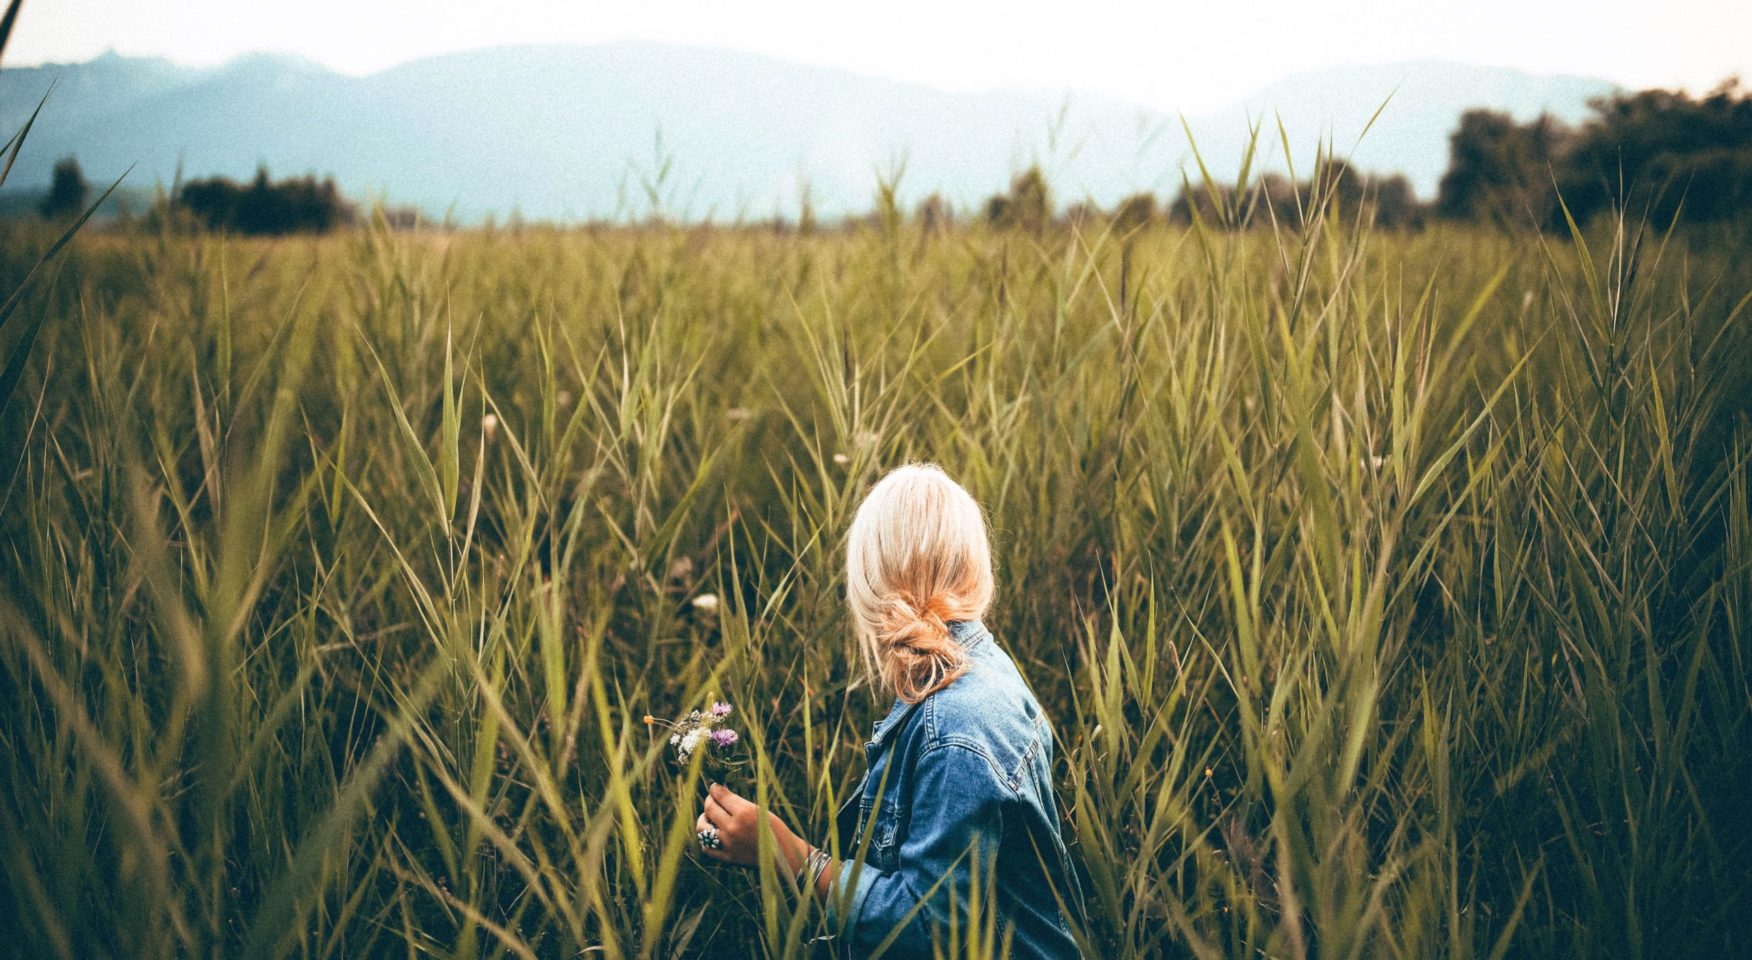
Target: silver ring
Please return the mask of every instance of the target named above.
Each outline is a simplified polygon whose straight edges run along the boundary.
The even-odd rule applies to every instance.
[[[722,849],[722,841],[718,829],[714,827],[708,827],[697,832],[698,840],[704,849]]]

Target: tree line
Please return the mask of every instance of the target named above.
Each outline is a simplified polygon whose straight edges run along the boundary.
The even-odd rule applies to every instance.
[[[221,229],[248,235],[274,235],[309,232],[320,233],[353,223],[358,215],[355,205],[343,197],[332,177],[319,180],[312,175],[273,182],[264,167],[249,184],[241,184],[220,176],[183,183],[172,198],[175,210],[211,229]]]
[[[1160,220],[1183,224],[1198,222],[1231,228],[1299,223],[1316,200],[1368,215],[1379,228],[1416,229],[1435,219],[1561,231],[1616,209],[1656,224],[1713,224],[1739,220],[1752,210],[1752,96],[1732,79],[1701,98],[1663,89],[1618,94],[1593,100],[1589,119],[1572,127],[1546,114],[1522,124],[1506,113],[1482,109],[1467,111],[1450,137],[1449,164],[1432,202],[1419,202],[1407,177],[1362,173],[1341,160],[1322,157],[1312,178],[1296,182],[1279,173],[1265,173],[1244,186],[1190,180],[1166,203],[1148,192],[1131,195],[1103,212],[1086,203],[1072,203],[1062,217],[1073,223],[1100,217],[1122,232]],[[984,205],[984,221],[998,229],[1039,230],[1055,219],[1046,179],[1036,167],[1016,176],[1008,192],[992,196]],[[943,200],[933,195],[920,210],[925,224],[942,220]]]
[[[1028,169],[983,204],[976,217],[994,228],[1037,232],[1064,222],[1085,223],[1100,217],[1122,232],[1161,221],[1235,228],[1303,223],[1314,200],[1369,217],[1378,228],[1418,229],[1435,219],[1564,230],[1569,218],[1580,224],[1616,208],[1664,226],[1678,218],[1695,225],[1737,220],[1752,206],[1752,96],[1732,80],[1701,98],[1662,89],[1619,94],[1593,100],[1589,119],[1573,127],[1546,114],[1523,124],[1504,112],[1467,110],[1449,140],[1449,164],[1433,201],[1420,201],[1405,175],[1364,173],[1332,157],[1321,157],[1312,176],[1297,182],[1280,173],[1265,173],[1242,185],[1189,180],[1166,202],[1148,192],[1134,193],[1105,210],[1083,201],[1058,209],[1046,177],[1038,167]],[[356,222],[360,208],[341,194],[332,177],[272,180],[264,167],[246,184],[217,176],[180,183],[152,214],[184,224],[255,235],[326,231]],[[57,162],[40,213],[51,220],[79,215],[91,190],[72,157]],[[928,231],[946,226],[957,218],[953,205],[937,194],[921,203],[915,220]],[[807,210],[797,226],[808,230],[814,223]]]
[[[320,179],[312,175],[276,180],[262,167],[251,181],[241,183],[221,176],[183,181],[160,199],[146,217],[154,225],[168,221],[171,225],[221,230],[250,235],[277,235],[297,233],[321,233],[352,224],[359,216],[358,206],[343,196],[332,176]],[[49,189],[37,209],[44,218],[54,220],[79,216],[92,191],[75,157],[67,157],[54,164]]]

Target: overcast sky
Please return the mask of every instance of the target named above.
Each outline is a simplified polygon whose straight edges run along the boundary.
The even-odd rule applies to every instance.
[[[1752,0],[1465,0],[1361,0],[1159,3],[1082,0],[1043,4],[1009,0],[885,0],[878,4],[837,0],[673,0],[592,4],[551,0],[310,0],[270,3],[253,0],[27,0],[6,59],[11,65],[87,59],[105,51],[161,55],[189,64],[213,65],[250,50],[295,53],[348,73],[364,74],[433,53],[504,44],[599,42],[630,38],[733,48],[959,90],[1015,85],[1097,91],[1165,109],[1202,110],[1230,102],[1288,73],[1320,67],[1430,58],[1602,77],[1630,87],[1679,85],[1702,92],[1732,73],[1752,79]]]

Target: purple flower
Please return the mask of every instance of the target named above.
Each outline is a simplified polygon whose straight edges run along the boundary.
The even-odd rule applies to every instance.
[[[726,702],[719,701],[713,703],[710,709],[712,715],[720,718],[727,717],[732,711],[732,706]]]
[[[709,736],[714,746],[721,748],[730,746],[739,740],[739,734],[734,730],[725,728],[711,731]]]

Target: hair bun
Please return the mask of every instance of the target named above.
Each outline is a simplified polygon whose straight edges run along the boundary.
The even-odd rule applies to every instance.
[[[915,701],[947,685],[965,672],[968,657],[947,626],[952,607],[947,598],[933,597],[921,604],[910,598],[899,598],[887,605],[877,640],[892,668],[889,680],[903,699]]]

